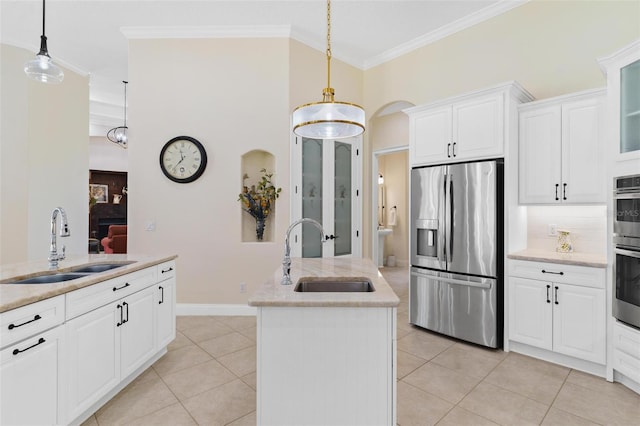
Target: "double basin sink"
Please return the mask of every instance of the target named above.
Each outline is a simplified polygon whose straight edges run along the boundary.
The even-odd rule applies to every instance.
[[[57,271],[51,271],[32,277],[21,279],[9,279],[0,281],[0,284],[46,284],[57,283],[82,278],[90,275],[107,271],[134,263],[134,261],[124,261],[126,262],[108,263],[97,263],[79,266],[63,272]]]

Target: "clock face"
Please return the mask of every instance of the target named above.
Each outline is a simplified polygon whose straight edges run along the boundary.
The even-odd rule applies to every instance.
[[[187,136],[179,136],[168,141],[164,146],[160,154],[160,166],[166,177],[175,182],[182,183],[186,183],[193,182],[202,175],[205,169],[207,161],[206,151],[201,143],[195,139]]]

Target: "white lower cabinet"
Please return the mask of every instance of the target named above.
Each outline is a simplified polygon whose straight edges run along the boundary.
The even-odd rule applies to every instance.
[[[155,285],[155,300],[154,305],[156,308],[156,340],[158,348],[166,347],[169,343],[175,339],[176,333],[175,297],[176,289],[175,262],[171,261],[157,266],[158,284]]]
[[[613,344],[612,365],[614,370],[622,374],[633,381],[640,387],[640,331],[614,320],[613,329]]]
[[[47,425],[60,424],[58,400],[60,381],[59,364],[62,358],[64,331],[63,326],[58,326],[50,330],[39,334],[9,346],[0,352],[0,379],[1,385],[0,398],[0,425]]]
[[[602,365],[606,363],[606,297],[604,287],[604,269],[536,262],[511,261],[510,266],[508,307],[509,315],[509,340],[556,353]]]

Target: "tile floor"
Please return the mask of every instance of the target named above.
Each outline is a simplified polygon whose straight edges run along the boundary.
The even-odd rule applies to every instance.
[[[640,396],[621,386],[590,375],[514,353],[490,350],[462,343],[413,327],[407,323],[408,297],[408,273],[406,268],[383,268],[382,273],[401,299],[398,315],[398,424],[402,426],[415,425],[622,425],[640,425]],[[177,339],[170,345],[168,353],[85,422],[85,425],[256,425],[255,409],[255,342],[256,326],[254,317],[177,317]]]

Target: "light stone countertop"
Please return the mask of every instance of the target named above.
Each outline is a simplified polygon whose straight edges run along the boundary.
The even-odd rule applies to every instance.
[[[561,264],[602,268],[607,268],[607,260],[606,255],[602,255],[585,253],[560,253],[553,251],[549,251],[537,249],[526,249],[524,250],[508,254],[509,259],[532,261],[538,261]]]
[[[58,272],[65,272],[82,265],[91,264],[129,262],[134,261],[133,263],[104,272],[91,274],[81,278],[63,282],[47,284],[17,284],[5,283],[10,280],[14,281],[44,274],[51,272],[47,260],[4,265],[0,265],[0,313],[46,299],[143,269],[177,258],[177,255],[159,255],[155,256],[128,254],[89,254],[91,255],[70,256],[66,259],[59,262]]]
[[[338,258],[292,258],[291,273],[292,285],[281,285],[282,267],[278,268],[272,276],[250,297],[248,302],[250,306],[265,307],[289,306],[318,307],[398,307],[399,299],[370,259],[338,257]],[[375,292],[295,292],[294,289],[296,284],[301,277],[365,277],[370,279],[375,289]]]

